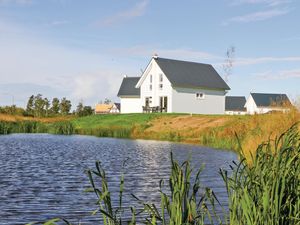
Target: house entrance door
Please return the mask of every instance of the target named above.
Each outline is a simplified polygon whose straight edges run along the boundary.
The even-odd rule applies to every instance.
[[[161,111],[162,112],[168,112],[167,105],[168,107],[168,97],[166,96],[161,96],[160,99],[160,106],[159,104]]]

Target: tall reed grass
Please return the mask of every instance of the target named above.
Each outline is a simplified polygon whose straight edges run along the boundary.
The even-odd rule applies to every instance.
[[[260,144],[257,149],[255,155],[252,155],[251,164],[247,161],[241,150],[241,161],[232,167],[232,175],[228,175],[227,171],[220,171],[226,186],[229,198],[230,220],[230,224],[241,225],[251,224],[260,225],[289,225],[300,224],[300,137],[297,125],[294,125],[286,132],[273,140]]]

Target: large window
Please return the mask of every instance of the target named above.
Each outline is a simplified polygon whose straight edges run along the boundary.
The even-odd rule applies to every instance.
[[[163,74],[159,74],[159,90],[163,90]]]

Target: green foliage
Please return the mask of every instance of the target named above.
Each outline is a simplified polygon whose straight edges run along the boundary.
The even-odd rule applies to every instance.
[[[51,113],[54,114],[54,115],[59,113],[60,107],[60,102],[58,98],[53,98],[52,101],[52,107],[50,109]]]
[[[79,117],[92,115],[94,112],[94,111],[91,106],[85,106],[81,103],[83,102],[79,102],[78,106],[77,104],[76,112],[75,112],[78,117],[79,115]]]
[[[61,121],[63,122],[58,122],[51,124],[50,132],[55,134],[66,135],[70,135],[74,133],[74,128],[72,123],[68,121]]]
[[[245,156],[241,155],[241,162],[232,167],[232,174],[229,176],[227,171],[220,171],[226,185],[229,198],[230,220],[230,224],[243,225],[249,224],[262,225],[277,225],[300,224],[300,137],[296,124],[285,133],[273,141],[261,144],[252,158],[252,165],[246,162]]]
[[[61,101],[59,106],[61,114],[64,115],[70,114],[69,113],[71,109],[72,105],[70,100],[68,100],[64,97]]]
[[[12,115],[17,115],[22,116],[26,114],[24,109],[19,107],[16,107],[16,105],[11,105],[13,106],[6,106],[0,107],[0,113]]]

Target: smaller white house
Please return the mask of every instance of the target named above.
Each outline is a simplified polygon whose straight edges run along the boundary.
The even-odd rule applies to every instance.
[[[247,112],[246,107],[245,109],[246,99],[244,96],[226,96],[225,99],[225,114],[230,115],[245,115]]]
[[[258,93],[250,93],[250,95],[247,100],[245,105],[248,114],[263,114],[272,112],[276,111],[280,111],[284,112],[288,111],[290,106],[291,106],[291,103],[289,99],[286,94],[278,94]]]

